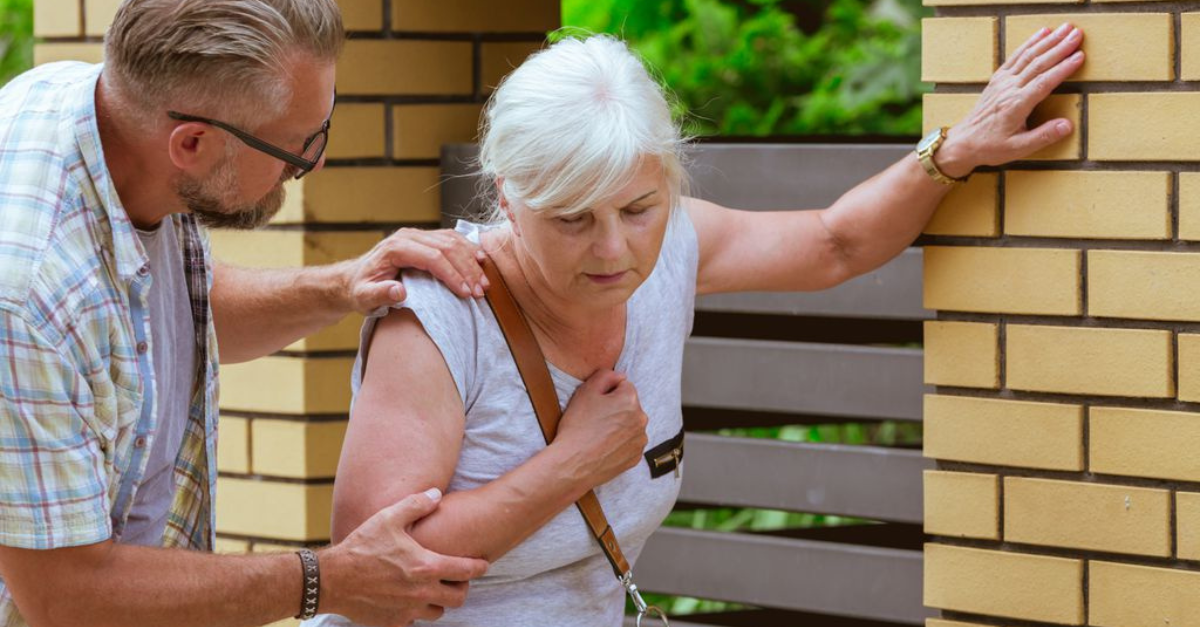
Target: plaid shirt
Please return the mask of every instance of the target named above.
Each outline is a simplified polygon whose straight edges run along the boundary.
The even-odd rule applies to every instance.
[[[119,199],[105,163],[97,125],[94,92],[102,66],[67,62],[43,66],[20,76],[0,91],[0,545],[32,549],[51,549],[119,540],[145,470],[158,420],[146,295],[151,283],[147,257]],[[175,495],[162,545],[210,550],[214,539],[213,505],[216,471],[217,351],[208,298],[211,281],[207,238],[190,215],[173,215],[181,242],[196,334],[197,368],[187,427],[175,467]],[[0,581],[0,626],[25,625],[6,589]]]

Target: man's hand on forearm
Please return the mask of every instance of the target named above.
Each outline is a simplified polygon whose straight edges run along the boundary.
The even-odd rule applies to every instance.
[[[406,625],[415,620],[437,620],[447,607],[459,607],[464,603],[470,581],[484,574],[489,566],[485,560],[444,555],[428,550],[412,539],[408,532],[419,520],[433,513],[442,498],[439,491],[431,490],[424,493],[411,495],[375,514],[338,544],[322,552],[321,560],[333,574],[328,583],[323,583],[322,594],[329,593],[332,601],[320,611],[344,615],[356,622],[371,625]]]
[[[284,269],[248,269],[216,263],[211,299],[222,363],[238,363],[271,354],[298,340],[337,322],[354,311],[363,314],[401,302],[407,297],[398,273],[406,267],[429,272],[460,297],[481,297],[488,286],[480,262],[484,254],[477,246],[453,231],[424,231],[416,229],[401,229],[357,259],[319,267]]]

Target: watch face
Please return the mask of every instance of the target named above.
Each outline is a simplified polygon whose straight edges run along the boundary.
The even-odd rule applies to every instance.
[[[922,152],[926,150],[938,140],[941,136],[941,128],[934,130],[922,139],[920,141],[917,146],[917,150]]]

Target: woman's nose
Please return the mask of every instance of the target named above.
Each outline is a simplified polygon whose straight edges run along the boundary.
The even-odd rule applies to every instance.
[[[603,224],[597,231],[597,237],[592,246],[594,256],[603,259],[619,259],[624,256],[627,247],[625,234],[619,225]]]

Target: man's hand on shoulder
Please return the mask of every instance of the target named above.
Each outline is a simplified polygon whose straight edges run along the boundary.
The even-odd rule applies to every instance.
[[[482,297],[488,284],[480,263],[485,256],[483,250],[462,235],[451,230],[428,231],[408,228],[397,231],[360,257],[345,263],[342,269],[345,283],[344,293],[353,311],[365,314],[384,306],[390,306],[405,300],[406,293],[398,275],[401,270],[411,268],[430,273],[460,297]]]

